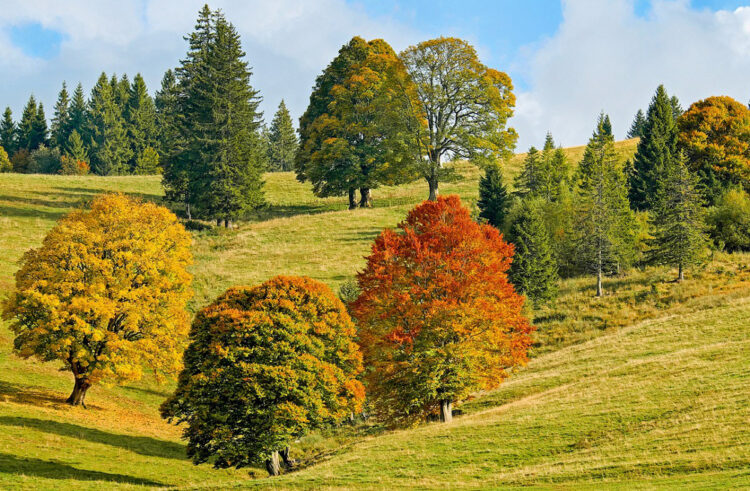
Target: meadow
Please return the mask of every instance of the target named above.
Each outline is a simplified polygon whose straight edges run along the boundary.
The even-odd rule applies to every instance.
[[[174,385],[157,385],[151,378],[125,387],[97,385],[88,394],[89,409],[68,407],[63,401],[72,387],[72,376],[56,364],[20,359],[11,353],[12,335],[4,324],[0,329],[0,488],[54,489],[117,487],[194,487],[265,486],[278,488],[421,487],[525,487],[668,486],[697,488],[718,485],[750,485],[750,421],[747,355],[750,350],[750,255],[717,253],[707,265],[690,273],[683,284],[672,283],[675,272],[665,268],[648,268],[605,280],[606,297],[594,299],[592,278],[563,280],[558,301],[531,313],[538,328],[532,361],[491,394],[481,394],[458,408],[464,414],[451,425],[430,424],[416,429],[391,432],[367,425],[310,435],[293,448],[294,456],[306,464],[306,468],[274,480],[264,479],[265,470],[214,470],[208,465],[194,466],[187,460],[179,429],[161,420],[157,409]],[[374,190],[375,208],[347,211],[345,198],[318,199],[290,173],[266,174],[267,207],[232,230],[213,228],[194,232],[194,296],[189,309],[197,310],[231,285],[254,284],[278,274],[306,275],[323,281],[336,290],[362,267],[372,241],[383,228],[395,226],[428,193],[425,182]],[[159,177],[75,177],[3,174],[0,183],[0,296],[11,290],[18,260],[27,249],[38,245],[57,219],[101,192],[120,191],[160,203],[162,194]],[[458,193],[469,207],[476,201],[479,169],[459,163],[460,180],[440,185],[442,194]],[[517,173],[524,155],[518,155],[505,166],[507,180]],[[633,155],[635,140],[617,143],[621,156]],[[567,149],[572,161],[579,160],[583,147]]]

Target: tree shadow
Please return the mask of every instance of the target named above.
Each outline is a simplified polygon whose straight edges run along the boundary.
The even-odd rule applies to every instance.
[[[0,402],[10,402],[18,404],[22,404],[31,405],[39,407],[48,406],[56,406],[64,404],[65,396],[43,388],[29,387],[19,385],[0,381]]]
[[[135,436],[113,433],[69,423],[25,417],[0,416],[0,425],[34,429],[34,430],[66,437],[76,438],[99,444],[117,447],[146,456],[183,460],[187,459],[185,448],[178,443],[142,436]]]
[[[156,487],[164,487],[168,484],[126,475],[79,469],[60,462],[31,458],[20,458],[10,454],[0,453],[0,473],[9,474],[16,474],[51,479],[89,481],[104,481]]]

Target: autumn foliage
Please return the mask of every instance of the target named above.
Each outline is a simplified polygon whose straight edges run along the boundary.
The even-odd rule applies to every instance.
[[[3,313],[16,337],[14,343],[16,353],[23,357],[35,357],[44,361],[59,360],[75,375],[75,388],[67,402],[75,405],[83,404],[87,389],[98,380],[127,381],[140,378],[144,366],[150,368],[158,375],[176,373],[181,369],[181,355],[187,335],[189,318],[184,306],[192,294],[189,288],[191,277],[185,269],[191,262],[190,237],[173,213],[165,208],[118,194],[97,197],[88,209],[77,210],[62,219],[46,236],[41,247],[27,252],[17,273],[15,292],[3,303]]]
[[[366,385],[379,413],[393,423],[409,423],[421,420],[441,408],[450,418],[450,404],[477,390],[495,388],[507,377],[509,368],[526,362],[533,328],[522,314],[523,298],[515,292],[507,277],[513,254],[513,246],[505,242],[495,227],[474,223],[456,195],[425,202],[410,212],[397,231],[385,230],[375,241],[365,269],[358,277],[361,295],[352,305],[352,310],[359,323],[359,335],[367,369],[365,376]]]
[[[196,464],[211,459],[216,467],[240,467],[265,462],[271,474],[278,474],[278,452],[283,452],[291,442],[311,429],[339,422],[346,416],[361,409],[364,397],[363,385],[354,378],[362,371],[362,357],[354,340],[355,328],[344,306],[326,285],[308,278],[279,276],[255,287],[237,287],[229,290],[197,314],[190,333],[191,343],[185,353],[185,370],[181,373],[176,393],[162,405],[162,416],[187,424],[184,435],[188,440],[188,454]]]
[[[679,143],[686,151],[692,170],[697,171],[711,186],[714,179],[725,184],[740,184],[750,191],[750,109],[732,98],[724,96],[718,96],[695,102],[678,120],[679,132]]]

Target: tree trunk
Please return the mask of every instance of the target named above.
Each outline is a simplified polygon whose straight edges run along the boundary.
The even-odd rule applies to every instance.
[[[288,445],[285,449],[279,452],[283,462],[285,468],[289,470],[296,466],[296,462],[295,459],[290,459],[289,456],[290,447]]]
[[[370,188],[360,188],[361,200],[360,198],[359,207],[362,208],[372,208],[372,197]]]
[[[684,275],[683,266],[681,262],[678,267],[678,282],[682,282],[684,279]]]
[[[600,267],[597,271],[597,289],[596,296],[598,297],[602,297],[603,295],[602,280],[602,271]]]
[[[87,391],[91,385],[90,381],[86,378],[75,378],[75,383],[73,391],[66,401],[69,404],[75,406],[81,406],[86,408],[85,403],[85,396]]]
[[[452,410],[452,402],[449,400],[442,400],[441,403],[441,421],[447,423],[451,422],[453,417]]]
[[[190,204],[188,203],[186,203],[186,211],[187,219],[190,220],[192,219],[191,214]]]
[[[217,227],[221,227],[222,225],[222,219],[218,218],[216,220],[216,225]]]
[[[433,177],[428,179],[429,189],[429,195],[428,199],[431,201],[437,201],[438,191],[438,181],[437,177]]]
[[[356,193],[356,189],[354,188],[349,188],[348,192],[349,200],[349,208],[350,210],[355,209],[357,208]]]
[[[280,473],[280,469],[279,452],[275,450],[271,455],[270,459],[266,460],[266,467],[268,472],[270,476],[278,476]]]
[[[230,229],[232,228],[232,221],[228,219],[225,219],[224,222],[224,227]]]

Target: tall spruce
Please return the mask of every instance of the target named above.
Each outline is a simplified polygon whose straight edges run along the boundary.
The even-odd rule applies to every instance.
[[[66,144],[69,136],[70,102],[66,84],[64,81],[62,87],[59,93],[57,101],[54,108],[54,115],[51,122],[50,134],[51,146],[59,149],[64,150]]]
[[[269,144],[269,152],[270,170],[275,171],[289,171],[293,169],[294,161],[298,146],[298,142],[291,117],[283,99],[282,99],[271,123],[268,136]]]
[[[516,177],[514,181],[515,194],[523,198],[535,195],[541,189],[543,177],[542,176],[542,154],[536,147],[532,146],[529,149],[524,160],[522,170]]]
[[[652,217],[654,231],[650,255],[652,262],[678,267],[678,281],[684,280],[684,269],[689,265],[700,263],[708,244],[704,216],[703,199],[698,189],[698,177],[692,174],[688,168],[687,156],[681,151],[674,162],[667,167],[660,185]]]
[[[684,112],[684,110],[681,105],[677,97],[673,95],[670,99],[670,105],[672,106],[674,119],[677,120]]]
[[[3,118],[0,122],[0,144],[7,152],[11,156],[18,150],[17,134],[17,130],[10,107],[6,107],[3,114]]]
[[[540,207],[543,201],[529,199],[524,201],[520,215],[511,228],[510,239],[515,245],[515,250],[509,276],[517,291],[525,295],[536,304],[541,304],[553,299],[557,292],[557,284],[559,280],[558,269],[554,256],[550,237]]]
[[[157,149],[163,162],[165,160],[165,156],[171,153],[173,144],[177,136],[177,131],[175,127],[175,121],[177,106],[178,89],[174,70],[170,69],[165,72],[161,82],[161,88],[156,93],[154,98],[158,135],[158,144]]]
[[[67,142],[66,143],[64,154],[76,161],[83,161],[88,163],[89,159],[87,150],[80,135],[77,130],[74,129],[70,134]]]
[[[90,96],[87,124],[87,132],[90,138],[90,147],[91,167],[98,175],[121,175],[129,173],[128,162],[132,154],[125,127],[125,122],[119,105],[116,100],[112,84],[107,79],[106,73],[102,73]]]
[[[558,201],[563,189],[569,185],[571,169],[570,164],[562,148],[556,147],[552,135],[548,132],[546,136],[542,152],[541,161],[540,182],[538,187],[537,194],[549,202]]]
[[[642,137],[646,123],[646,118],[642,110],[643,109],[638,109],[633,121],[627,134],[627,138]]]
[[[157,122],[156,111],[153,99],[149,94],[143,78],[139,72],[134,78],[129,90],[128,100],[126,105],[125,116],[130,143],[132,147],[132,156],[129,163],[131,172],[140,174],[147,173],[153,173],[153,163],[154,159],[152,152],[158,145]],[[145,150],[150,148],[149,155],[144,156]],[[149,162],[144,168],[143,162]],[[137,172],[135,167],[139,167]]]
[[[634,157],[632,171],[629,178],[629,197],[632,207],[637,210],[645,210],[650,209],[654,206],[658,185],[666,168],[671,165],[676,156],[678,130],[675,122],[673,105],[664,87],[659,85],[647,111],[646,123]]]
[[[609,118],[602,114],[599,118],[596,129],[585,150],[583,158],[579,166],[577,186],[577,200],[579,204],[577,228],[579,245],[579,260],[583,268],[594,273],[597,279],[596,296],[603,296],[602,279],[603,274],[617,269],[632,257],[634,246],[634,215],[629,206],[625,178],[622,167],[617,160]]]
[[[479,198],[477,204],[480,211],[479,217],[486,219],[488,223],[499,229],[502,226],[510,206],[510,198],[503,180],[502,172],[498,164],[491,164],[486,167],[484,175],[480,178],[479,185]]]
[[[87,106],[82,85],[80,82],[74,91],[70,101],[68,123],[67,134],[70,135],[73,131],[77,132],[84,142],[87,140],[86,129]]]
[[[41,146],[49,146],[49,132],[45,113],[43,103],[40,102],[37,107],[37,110],[32,127],[36,143],[33,148],[37,148]]]

